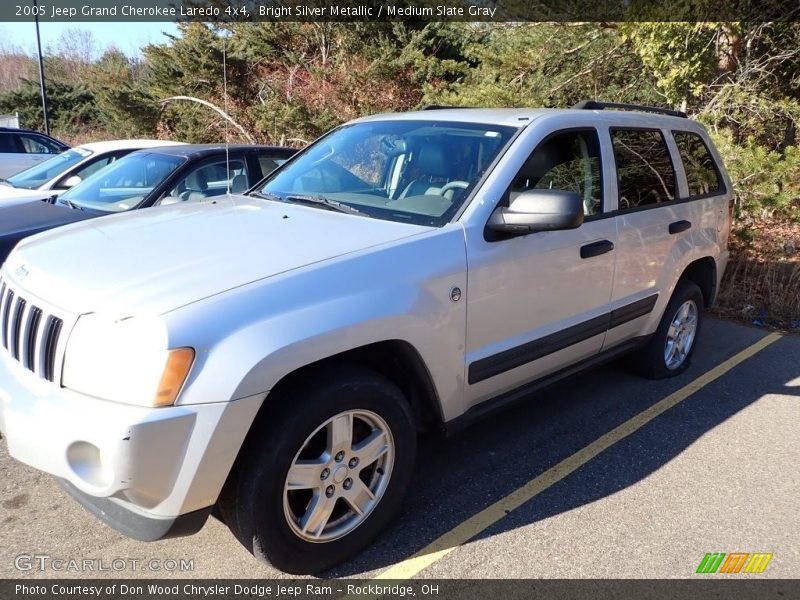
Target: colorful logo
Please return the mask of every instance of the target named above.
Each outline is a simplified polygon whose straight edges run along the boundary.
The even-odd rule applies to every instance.
[[[696,573],[701,574],[712,574],[763,573],[773,557],[773,553],[706,553],[704,557],[697,568]]]

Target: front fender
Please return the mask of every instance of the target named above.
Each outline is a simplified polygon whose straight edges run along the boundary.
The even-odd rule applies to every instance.
[[[172,346],[189,345],[197,350],[196,363],[178,402],[182,404],[224,401],[267,393],[278,381],[299,368],[346,351],[385,340],[403,340],[415,348],[429,369],[446,421],[463,412],[466,305],[463,297],[467,282],[463,230],[454,224],[427,234],[275,276],[183,308],[168,315]],[[449,296],[453,286],[462,289],[462,300],[454,303]]]

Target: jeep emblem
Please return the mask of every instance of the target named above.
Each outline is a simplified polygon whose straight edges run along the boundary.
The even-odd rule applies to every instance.
[[[15,275],[20,279],[22,279],[28,276],[29,272],[25,265],[23,264],[18,267],[15,271]]]

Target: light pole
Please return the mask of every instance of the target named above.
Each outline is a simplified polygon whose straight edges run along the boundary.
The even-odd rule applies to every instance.
[[[45,134],[49,135],[50,133],[48,113],[48,105],[44,74],[44,67],[39,27],[38,8],[38,0],[33,0],[34,10],[38,55],[39,74],[43,113]]]

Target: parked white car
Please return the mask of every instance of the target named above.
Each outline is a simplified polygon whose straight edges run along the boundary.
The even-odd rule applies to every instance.
[[[17,173],[66,150],[70,147],[54,138],[38,132],[14,128],[0,127],[0,178],[4,178]]]
[[[144,139],[131,139],[90,143],[75,147],[0,181],[0,208],[13,204],[44,199],[56,196],[80,183],[84,179],[120,158],[136,150],[153,147],[182,144],[182,142]]]
[[[362,118],[337,128],[283,164],[246,195],[225,195],[73,224],[22,240],[9,256],[0,273],[0,427],[12,457],[55,476],[80,503],[117,529],[142,541],[194,533],[202,527],[214,505],[246,549],[287,572],[320,572],[365,548],[414,491],[412,479],[418,429],[441,427],[448,432],[578,372],[624,354],[638,373],[651,378],[671,377],[689,368],[707,308],[714,300],[727,262],[733,186],[703,126],[671,110],[586,102],[571,110],[501,109],[431,110]]]

